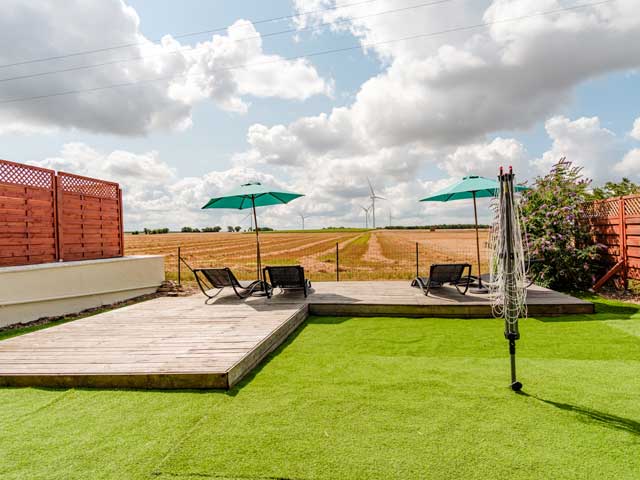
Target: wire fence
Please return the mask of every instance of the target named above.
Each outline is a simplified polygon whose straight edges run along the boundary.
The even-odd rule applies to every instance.
[[[470,230],[405,231],[395,230],[379,230],[360,232],[309,233],[270,233],[261,235],[261,251],[262,265],[302,265],[308,278],[313,281],[354,281],[409,280],[418,275],[424,276],[428,275],[430,265],[437,263],[471,263],[475,275],[477,270],[475,231]],[[178,255],[192,268],[215,267],[230,267],[239,279],[248,280],[257,278],[255,236],[248,234],[180,234],[149,236],[127,239],[127,253],[159,253],[165,256],[166,278],[187,283],[193,281],[193,276],[184,263],[179,266]],[[488,231],[483,229],[480,234],[481,273],[488,272]]]

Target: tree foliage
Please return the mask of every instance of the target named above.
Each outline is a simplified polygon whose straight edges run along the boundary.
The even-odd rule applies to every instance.
[[[625,177],[619,182],[608,182],[602,187],[595,188],[592,195],[593,199],[598,200],[636,194],[640,194],[640,186]]]
[[[532,189],[524,192],[521,207],[524,226],[527,233],[528,246],[531,258],[542,260],[531,265],[531,273],[541,285],[560,290],[571,290],[588,288],[593,284],[594,276],[598,268],[599,246],[593,240],[590,225],[581,219],[585,201],[590,200],[589,187],[591,181],[583,177],[581,168],[562,158],[546,176],[536,178]]]

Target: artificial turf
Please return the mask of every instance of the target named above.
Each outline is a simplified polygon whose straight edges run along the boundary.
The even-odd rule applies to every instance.
[[[531,479],[640,478],[640,309],[636,306],[598,300],[597,315],[522,320],[522,339],[518,342],[519,372],[525,393],[518,395],[509,390],[507,347],[499,320],[402,319],[394,318],[312,318],[254,374],[231,392],[0,389],[0,479],[10,479],[275,478],[300,479],[376,478]]]

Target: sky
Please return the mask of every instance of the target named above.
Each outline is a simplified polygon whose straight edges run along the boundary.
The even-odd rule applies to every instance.
[[[579,165],[596,186],[625,176],[640,182],[640,11],[635,0],[219,0],[64,0],[4,0],[0,6],[0,42],[11,47],[0,50],[0,158],[119,182],[123,188],[125,229],[250,225],[246,212],[199,209],[207,200],[243,183],[257,181],[306,195],[288,205],[259,209],[260,224],[274,228],[300,228],[302,214],[307,228],[364,226],[364,207],[370,206],[368,178],[382,200],[376,202],[377,226],[472,222],[469,202],[421,203],[417,201],[467,175],[496,176],[500,166],[513,166],[518,180],[531,182],[563,157]],[[487,222],[491,214],[486,201],[480,204],[480,221]]]

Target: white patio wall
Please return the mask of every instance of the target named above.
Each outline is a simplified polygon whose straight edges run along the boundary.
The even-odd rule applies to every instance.
[[[42,264],[0,268],[0,327],[18,323],[23,323],[47,317],[76,313],[86,309],[110,304],[155,292],[164,279],[164,258],[160,256],[129,256],[117,258]]]

